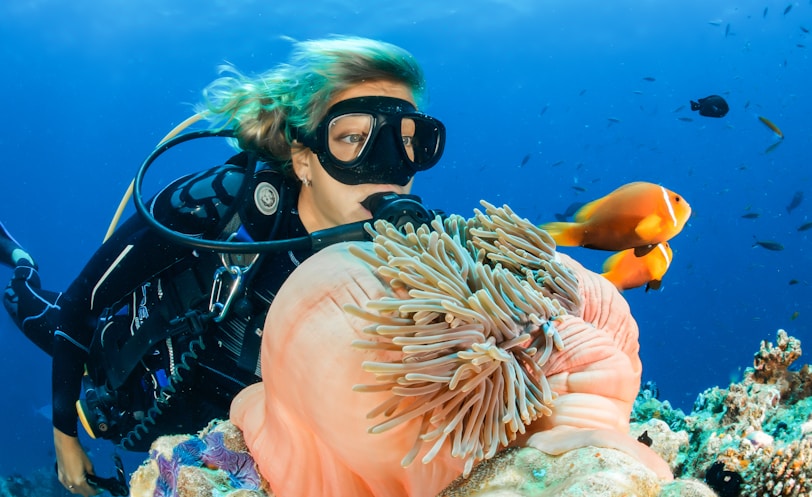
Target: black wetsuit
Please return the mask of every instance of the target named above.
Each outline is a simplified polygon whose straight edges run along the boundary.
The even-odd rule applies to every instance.
[[[188,293],[205,311],[215,271],[224,265],[220,255],[168,242],[137,215],[126,220],[98,250],[65,292],[60,294],[39,289],[39,278],[34,268],[18,267],[6,293],[6,305],[12,317],[28,337],[53,357],[53,426],[70,436],[78,433],[75,403],[80,393],[85,364],[95,360],[90,347],[104,310],[116,312],[133,333],[160,313],[172,312],[153,306],[159,297]],[[289,251],[261,255],[246,277],[245,290],[234,309],[219,323],[210,322],[199,337],[206,348],[192,350],[193,359],[172,397],[142,430],[139,442],[124,447],[145,450],[151,440],[164,433],[182,433],[198,430],[213,418],[227,416],[231,399],[245,386],[260,380],[259,350],[265,315],[274,296],[287,277],[312,251]],[[271,169],[260,169],[251,181],[245,182],[245,156],[240,154],[222,166],[179,179],[157,195],[149,205],[156,219],[176,231],[209,239],[224,239],[238,225],[255,241],[301,237],[307,234],[296,209],[299,183]],[[172,368],[191,341],[190,337],[179,336],[151,348],[121,390],[137,390],[118,399],[122,410],[147,412],[162,380],[152,366],[168,355]],[[257,184],[277,202],[275,210],[258,200]],[[121,433],[104,437],[118,442],[122,438]]]

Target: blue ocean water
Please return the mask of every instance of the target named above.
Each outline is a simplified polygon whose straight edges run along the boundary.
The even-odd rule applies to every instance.
[[[675,259],[659,292],[625,292],[639,325],[644,380],[656,381],[664,398],[688,411],[700,391],[738,378],[763,339],[774,339],[778,327],[812,345],[812,232],[797,229],[812,218],[810,51],[812,47],[812,3],[808,1],[626,0],[603,2],[580,0],[423,0],[396,3],[317,0],[305,3],[251,1],[14,0],[0,5],[0,42],[4,68],[0,86],[3,102],[0,219],[38,259],[46,288],[64,289],[101,241],[119,200],[142,160],[166,132],[190,115],[203,87],[217,76],[216,67],[226,61],[249,73],[260,72],[288,57],[291,38],[302,40],[336,34],[368,36],[399,44],[414,53],[424,66],[429,82],[429,111],[448,127],[448,147],[440,165],[419,176],[414,190],[432,207],[468,216],[481,199],[509,206],[535,223],[550,221],[570,204],[594,199],[625,183],[639,179],[663,184],[687,198],[694,212],[683,232],[671,242]],[[26,341],[4,314],[0,318],[0,371],[4,409],[0,410],[0,475],[26,472],[54,463],[50,422],[50,367],[48,358]],[[731,106],[723,119],[704,118],[689,109],[688,100],[719,93]],[[208,168],[227,157],[228,149],[207,146],[183,152],[189,168]],[[596,271],[609,254],[585,249],[562,249]],[[763,115],[780,126],[786,137],[776,148],[777,137],[757,119]],[[785,249],[776,252],[753,246],[755,240],[779,241]],[[169,181],[180,172],[156,167],[154,181]],[[109,444],[88,442],[94,454],[109,453]],[[807,196],[793,211],[786,208],[797,191]]]

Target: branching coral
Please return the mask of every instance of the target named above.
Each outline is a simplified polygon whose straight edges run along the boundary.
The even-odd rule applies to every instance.
[[[762,341],[760,349],[754,356],[754,365],[751,371],[749,371],[755,381],[765,384],[774,383],[784,378],[789,367],[794,361],[800,357],[802,353],[800,341],[792,337],[788,336],[784,330],[778,330],[777,343],[775,346],[766,340]]]
[[[781,448],[768,448],[753,466],[753,471],[748,472],[749,478],[746,478],[745,490],[751,495],[807,496],[812,495],[812,439],[807,438],[800,440],[796,440]]]
[[[526,430],[525,425],[550,412],[554,394],[541,370],[555,348],[564,348],[554,323],[557,318],[577,310],[580,304],[575,276],[554,260],[554,242],[547,234],[509,210],[484,203],[486,214],[476,210],[476,217],[467,222],[457,216],[432,223],[433,231],[425,227],[403,233],[384,222],[375,223],[373,254],[355,246],[349,250],[389,280],[391,287],[409,295],[403,298],[386,297],[366,304],[365,309],[350,304],[344,310],[374,323],[364,331],[375,338],[354,343],[355,347],[403,352],[397,362],[364,362],[364,369],[375,374],[379,384],[356,386],[357,391],[391,391],[392,398],[368,414],[371,418],[383,415],[388,419],[370,429],[375,434],[416,418],[421,418],[420,436],[402,464],[411,464],[424,442],[435,441],[432,448],[423,458],[424,463],[432,460],[448,438],[452,440],[452,455],[466,459],[466,474],[475,460],[488,459]]]

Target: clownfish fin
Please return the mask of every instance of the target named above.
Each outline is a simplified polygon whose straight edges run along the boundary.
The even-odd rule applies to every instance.
[[[646,285],[645,291],[647,292],[650,290],[660,290],[662,281],[660,280],[651,280],[653,281],[649,281]]]
[[[591,201],[585,204],[576,211],[573,215],[573,219],[575,222],[582,223],[590,219],[605,201],[605,197]]]
[[[602,269],[604,273],[603,275],[606,276],[607,273],[611,273],[614,268],[618,263],[623,256],[623,252],[616,252],[605,260],[603,264]]]
[[[642,240],[651,240],[662,232],[662,218],[656,214],[650,214],[642,219],[635,228],[635,232]]]
[[[538,226],[547,232],[555,241],[558,246],[580,246],[583,238],[583,231],[578,223],[564,222],[551,222]]]
[[[618,266],[624,256],[623,252],[617,252],[606,259],[603,264],[602,269],[603,273],[600,274],[616,287],[618,291],[622,292],[626,289],[624,283],[625,275],[618,270]]]
[[[642,257],[646,255],[654,249],[657,246],[653,244],[649,244],[647,245],[636,247],[634,249],[634,255],[637,257]]]

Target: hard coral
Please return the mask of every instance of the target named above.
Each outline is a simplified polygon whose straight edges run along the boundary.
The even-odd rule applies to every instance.
[[[765,384],[774,383],[783,379],[789,367],[795,360],[801,356],[801,345],[799,340],[788,336],[784,330],[778,330],[777,347],[766,340],[762,341],[760,350],[754,355],[754,366],[750,373],[757,382]]]
[[[751,466],[750,477],[744,488],[748,495],[808,496],[812,490],[812,440],[806,438],[801,440],[796,440],[781,448],[766,447],[760,457],[756,458]]]
[[[741,382],[732,384],[728,389],[712,388],[700,395],[691,414],[684,418],[684,423],[674,423],[672,428],[685,430],[690,436],[690,444],[681,451],[676,475],[704,478],[707,470],[719,462],[718,471],[736,473],[742,476],[741,495],[782,495],[793,496],[812,495],[812,438],[808,430],[803,429],[812,417],[812,374],[808,365],[794,371],[790,369],[793,362],[800,357],[800,342],[779,329],[776,345],[763,341],[754,361],[754,367],[747,369]],[[649,398],[644,405],[651,413],[652,402]]]

